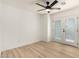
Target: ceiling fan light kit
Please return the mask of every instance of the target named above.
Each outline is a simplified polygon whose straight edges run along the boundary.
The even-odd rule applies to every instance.
[[[52,10],[49,9],[44,10],[47,11],[47,12]]]
[[[44,8],[45,9],[38,10],[39,12],[44,10],[48,12],[48,13],[52,10],[54,9],[59,10],[62,8],[51,8],[59,2],[56,0],[50,4],[50,2],[48,1],[46,1],[46,6],[42,5],[38,3],[35,4]]]

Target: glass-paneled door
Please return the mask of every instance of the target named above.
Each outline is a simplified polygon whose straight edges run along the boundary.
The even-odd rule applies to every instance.
[[[74,17],[68,17],[70,18],[66,18],[64,24],[64,33],[63,31],[64,35],[64,43],[67,44],[75,46],[77,46],[77,41],[78,43],[77,38],[77,19]]]
[[[70,45],[77,46],[78,42],[78,37],[77,36],[78,30],[77,25],[77,21],[76,17],[68,17],[64,18],[58,18],[56,19],[55,17],[54,24],[54,29],[53,33],[54,31],[54,35],[53,38],[54,36],[54,41],[59,42]]]
[[[62,20],[58,18],[54,20],[54,41],[58,42],[62,42],[63,41],[62,38]]]

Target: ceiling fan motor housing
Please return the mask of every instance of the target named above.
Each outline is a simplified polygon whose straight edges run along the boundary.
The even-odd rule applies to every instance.
[[[51,7],[50,6],[46,6],[46,9],[51,9]]]

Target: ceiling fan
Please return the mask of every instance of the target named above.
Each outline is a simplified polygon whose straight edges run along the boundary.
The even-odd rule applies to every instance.
[[[60,10],[62,8],[52,8],[54,5],[58,3],[58,1],[56,0],[54,2],[53,1],[51,5],[49,1],[46,1],[46,4],[48,5],[45,6],[38,3],[35,4],[44,8],[45,9],[37,10],[40,11],[46,10],[49,14],[51,10],[55,9]]]

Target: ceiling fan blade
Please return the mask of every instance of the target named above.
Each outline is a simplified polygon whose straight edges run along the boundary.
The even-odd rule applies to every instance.
[[[60,10],[62,8],[52,8],[50,9],[55,9]]]
[[[57,3],[59,2],[56,0],[49,6],[52,7],[53,6]]]
[[[40,9],[42,10],[36,10],[38,11],[42,11],[47,9]]]
[[[38,3],[35,3],[38,5],[44,8],[47,8],[45,6]]]

